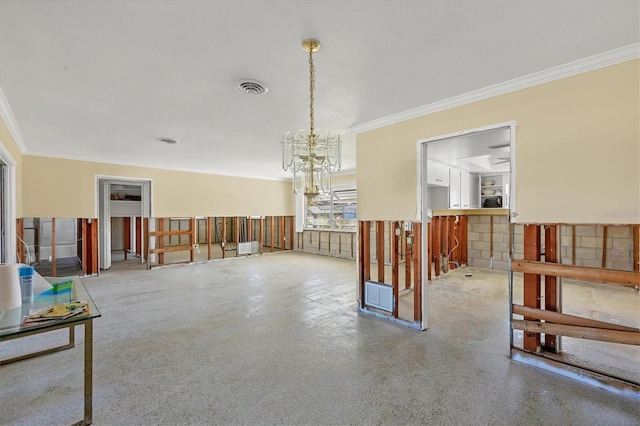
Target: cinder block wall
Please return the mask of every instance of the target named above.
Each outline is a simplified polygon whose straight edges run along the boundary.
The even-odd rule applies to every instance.
[[[305,230],[305,232],[294,234],[294,250],[312,254],[355,260],[357,255],[357,234],[353,232],[325,231]]]
[[[508,269],[508,253],[509,245],[508,236],[509,224],[506,216],[493,216],[493,260],[491,260],[490,242],[491,238],[491,220],[489,216],[468,216],[468,264],[471,266],[504,270]],[[560,242],[560,263],[589,267],[602,268],[604,225],[575,225],[575,260],[573,256],[572,226],[560,226],[559,234]],[[628,226],[608,226],[607,231],[605,268],[612,269],[633,271],[633,239],[632,228]],[[524,250],[522,225],[515,225],[514,230],[514,253],[517,258],[522,258]],[[541,227],[541,235],[542,251],[544,254],[544,227]]]

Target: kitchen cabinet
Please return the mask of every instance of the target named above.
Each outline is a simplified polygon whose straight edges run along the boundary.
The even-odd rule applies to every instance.
[[[480,194],[481,206],[484,208],[507,208],[508,198],[509,178],[509,174],[481,174],[480,185]]]
[[[461,171],[460,191],[461,199],[461,208],[466,209],[480,208],[480,199],[479,195],[480,189],[480,175],[477,173],[472,173],[465,171]]]
[[[461,171],[454,168],[450,168],[449,179],[449,209],[461,209]]]
[[[449,166],[427,159],[427,183],[430,185],[445,186],[449,186]]]

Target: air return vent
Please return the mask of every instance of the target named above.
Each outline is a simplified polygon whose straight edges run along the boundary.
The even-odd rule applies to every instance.
[[[247,94],[254,95],[261,95],[266,93],[269,89],[261,82],[256,80],[250,79],[243,79],[235,82],[235,87],[239,90]]]

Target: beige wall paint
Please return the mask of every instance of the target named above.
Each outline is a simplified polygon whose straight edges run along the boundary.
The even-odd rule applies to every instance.
[[[640,221],[640,60],[634,60],[399,123],[357,135],[357,151],[358,217],[362,220],[406,220],[415,218],[418,211],[417,186],[417,140],[516,120],[517,223],[547,222],[632,224]]]
[[[356,174],[346,174],[342,175],[336,175],[332,176],[331,181],[332,186],[337,185],[356,184]]]
[[[233,216],[246,215],[293,215],[293,192],[290,182],[274,181],[174,171],[91,162],[24,155],[23,160],[23,217],[96,217],[96,176],[148,179],[152,180],[153,217]]]
[[[0,142],[9,153],[13,159],[17,162],[16,169],[16,217],[21,217],[22,209],[22,155],[19,149],[7,127],[2,117],[0,117]]]

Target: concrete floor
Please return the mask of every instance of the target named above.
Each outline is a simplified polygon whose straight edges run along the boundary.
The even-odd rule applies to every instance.
[[[640,414],[638,401],[510,361],[506,274],[469,268],[472,278],[449,276],[431,283],[429,309],[431,329],[421,332],[356,312],[356,262],[289,252],[199,264],[144,270],[111,270],[98,277],[84,279],[103,315],[94,321],[94,425],[269,424],[509,424],[546,425],[598,424],[637,425]],[[68,424],[80,419],[82,411],[82,332],[75,349],[0,367],[0,424]],[[59,333],[44,340],[42,335],[0,346],[0,356],[5,357],[46,344],[61,342],[65,336]]]

